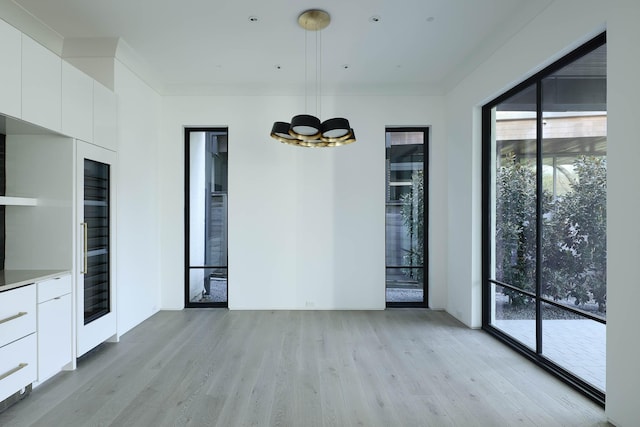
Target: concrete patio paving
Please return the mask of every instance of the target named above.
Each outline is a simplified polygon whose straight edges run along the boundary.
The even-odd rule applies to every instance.
[[[578,320],[543,320],[542,328],[543,334],[543,355],[559,365],[600,389],[604,391],[606,382],[606,325],[586,319]],[[497,328],[517,339],[535,351],[535,322],[532,318],[524,320],[495,320],[493,325]]]

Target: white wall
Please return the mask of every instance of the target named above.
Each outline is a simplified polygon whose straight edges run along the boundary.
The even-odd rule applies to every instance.
[[[640,205],[640,170],[637,163],[640,158],[640,135],[637,124],[640,116],[640,92],[638,42],[640,38],[640,3],[631,0],[618,7],[612,8],[608,18],[608,184],[607,206],[608,212],[608,254],[607,367],[607,403],[606,412],[610,420],[618,426],[635,426],[640,424],[640,409],[638,405],[638,391],[640,387],[640,370],[637,365],[640,354],[640,343],[637,322],[638,310],[637,305],[640,300],[640,287],[637,280],[638,272],[637,266],[640,259],[640,229],[638,225]]]
[[[160,309],[160,260],[159,195],[163,189],[159,186],[158,149],[161,103],[161,97],[119,61],[115,59],[114,80],[118,113],[118,178],[117,231],[118,235],[117,260],[117,274],[118,334],[123,334]]]
[[[327,97],[323,99],[322,117],[347,116],[356,131],[358,141],[352,145],[330,149],[306,149],[283,145],[267,136],[275,120],[287,120],[305,107],[303,97],[163,97],[162,149],[160,154],[162,231],[162,308],[178,309],[183,307],[183,264],[184,132],[184,126],[229,126],[229,307],[235,309],[384,309],[384,210],[385,160],[384,137],[386,125],[433,125],[431,146],[432,182],[432,240],[438,249],[433,255],[430,281],[432,307],[443,307],[446,297],[445,280],[445,256],[446,204],[442,99],[435,97]]]
[[[636,426],[640,418],[637,408],[637,391],[640,386],[640,371],[637,367],[640,344],[635,320],[637,316],[636,306],[640,298],[636,267],[640,254],[637,214],[640,207],[640,171],[637,167],[637,160],[640,156],[640,146],[636,122],[639,115],[640,84],[637,75],[640,64],[637,48],[640,32],[637,23],[640,17],[640,3],[629,0],[606,2],[595,0],[564,0],[556,1],[456,87],[447,97],[447,132],[449,168],[449,212],[450,216],[449,257],[448,311],[469,326],[478,327],[481,323],[480,279],[481,159],[480,106],[607,28],[608,40],[608,259],[607,392],[607,417],[618,426]]]

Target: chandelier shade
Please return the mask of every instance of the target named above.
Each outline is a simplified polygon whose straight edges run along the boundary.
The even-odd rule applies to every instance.
[[[316,116],[309,114],[299,114],[292,117],[290,122],[275,121],[273,125],[270,136],[283,143],[305,147],[332,147],[349,144],[356,141],[354,132],[348,120],[340,117],[328,119],[323,122]],[[330,24],[330,15],[324,11],[311,9],[304,12],[298,17],[298,24],[308,32],[312,31],[318,33]],[[321,51],[318,47],[318,37],[316,34],[316,58],[320,58],[316,63],[316,110],[319,110],[320,89],[321,85],[319,81],[321,57]],[[306,49],[305,52],[305,79],[307,74],[306,69]],[[305,106],[307,96],[305,90]],[[306,48],[306,35],[305,37],[305,50]],[[307,83],[305,80],[305,88]]]
[[[342,145],[346,145],[352,143],[356,141],[355,133],[353,129],[350,129],[350,132],[348,136],[344,139],[340,140],[336,142],[336,146]]]
[[[289,133],[293,136],[300,139],[315,139],[321,135],[321,121],[316,117],[311,115],[303,114],[301,115],[297,115],[292,118]]]
[[[344,118],[333,118],[329,119],[322,123],[321,133],[322,138],[330,142],[334,142],[340,140],[348,138],[351,132],[350,124],[348,120]]]
[[[339,118],[329,119],[322,123],[315,116],[307,115],[299,115],[292,118],[291,123],[285,122],[274,122],[271,132],[271,137],[283,143],[305,147],[333,147],[350,144],[356,141],[353,129],[349,127],[349,123],[347,119]]]
[[[275,122],[272,128],[271,137],[282,142],[286,143],[290,143],[293,141],[297,141],[297,138],[293,136],[289,133],[290,128],[290,124],[285,122]]]

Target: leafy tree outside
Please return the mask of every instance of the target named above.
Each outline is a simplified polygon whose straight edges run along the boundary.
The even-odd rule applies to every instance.
[[[410,237],[411,247],[406,250],[404,257],[407,265],[424,267],[424,175],[423,170],[417,170],[412,173],[412,182],[411,191],[402,195],[401,200],[402,204],[401,209],[401,215],[408,234]],[[423,268],[407,269],[406,274],[416,279],[419,283],[423,283]]]
[[[505,164],[498,169],[496,184],[496,198],[497,202],[496,211],[496,270],[495,275],[498,280],[513,285],[530,292],[535,292],[536,268],[536,172],[531,163],[520,163],[513,154],[506,159]],[[517,306],[522,305],[529,302],[529,298],[518,292],[506,289],[504,293],[509,296],[510,304]]]
[[[556,300],[572,299],[577,306],[593,301],[598,304],[598,311],[606,314],[606,158],[581,156],[573,162],[575,177],[570,183],[570,192],[555,198],[544,188],[542,192],[543,221],[542,274],[543,294]],[[497,170],[496,183],[496,211],[495,278],[530,292],[535,291],[536,264],[536,173],[533,164],[519,161],[514,155],[509,155]],[[512,306],[520,306],[529,303],[529,298],[518,292],[504,289]]]

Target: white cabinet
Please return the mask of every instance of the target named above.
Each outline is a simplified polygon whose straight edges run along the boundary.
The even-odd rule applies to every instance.
[[[63,133],[88,142],[92,142],[93,138],[93,81],[90,77],[63,60],[62,65],[62,95],[61,118],[61,129]]]
[[[22,98],[21,89],[21,32],[1,20],[0,21],[0,58],[2,58],[2,64],[0,67],[0,113],[6,115],[18,118],[21,118],[21,102]]]
[[[28,285],[0,293],[0,402],[36,380],[37,372],[36,311],[36,292],[35,285]]]
[[[102,147],[115,151],[117,150],[117,116],[116,95],[106,87],[95,81],[94,82],[94,126],[93,143]]]
[[[61,371],[67,365],[73,361],[72,320],[72,284],[70,275],[65,275],[37,283],[37,294],[38,304],[37,309],[38,319],[37,324],[38,332],[37,336],[38,348],[38,381],[42,382]]]
[[[0,68],[0,115],[21,119],[25,122],[50,130],[115,151],[117,150],[117,105],[115,93],[15,28],[0,19],[0,57],[2,61]]]
[[[22,34],[22,119],[45,128],[56,131],[61,131],[61,58],[27,36]]]

